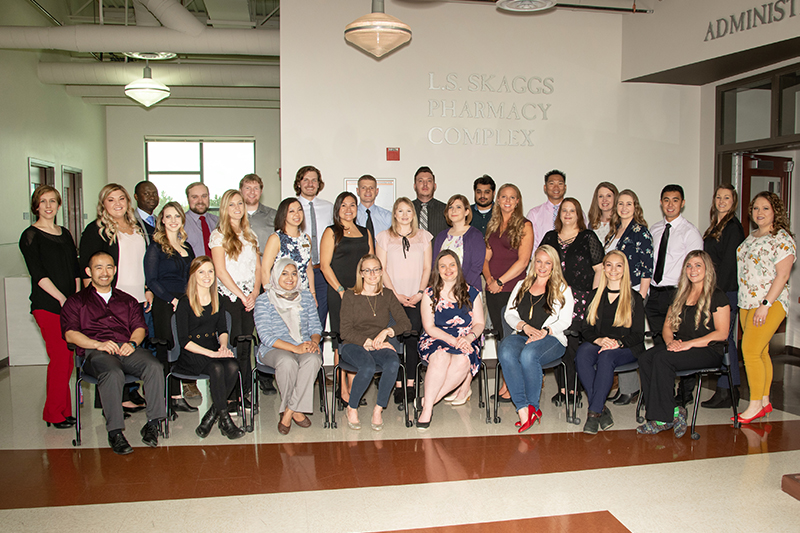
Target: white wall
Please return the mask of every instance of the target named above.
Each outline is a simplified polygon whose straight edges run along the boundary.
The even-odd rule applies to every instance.
[[[281,11],[281,86],[282,161],[285,169],[284,195],[291,195],[291,178],[300,165],[318,165],[328,186],[321,195],[332,200],[342,188],[342,179],[367,173],[399,179],[398,194],[413,196],[412,179],[416,167],[429,164],[436,173],[440,200],[460,191],[471,197],[471,182],[486,172],[499,183],[514,182],[522,188],[525,209],[544,202],[543,173],[555,167],[567,172],[569,192],[587,206],[596,183],[605,180],[637,190],[643,202],[647,219],[652,222],[661,217],[657,199],[663,184],[682,183],[688,196],[686,217],[697,223],[700,210],[694,200],[699,190],[700,88],[620,83],[623,15],[558,10],[537,16],[511,16],[497,11],[493,5],[387,2],[385,11],[412,26],[412,43],[377,61],[344,41],[343,27],[368,11],[368,3],[341,0],[286,2]],[[479,129],[528,129],[534,147],[498,146],[431,144],[428,131],[434,128]],[[466,101],[475,114],[475,102],[523,106],[527,104],[550,105],[546,121],[538,110],[536,120],[509,120],[441,117],[441,100],[456,101],[456,114]],[[552,94],[521,94],[471,91],[469,75],[495,75],[491,82],[496,89],[502,77],[552,78]],[[400,147],[400,162],[386,162],[386,147]],[[451,91],[442,89],[450,72],[457,77]]]
[[[121,183],[132,194],[134,185],[145,178],[144,140],[146,136],[177,136],[217,138],[226,136],[241,137],[254,137],[256,146],[256,171],[265,183],[261,201],[275,208],[280,200],[280,184],[278,178],[278,170],[280,166],[280,144],[279,111],[268,109],[184,108],[155,107],[150,109],[119,106],[106,108],[107,124],[108,172],[109,182]],[[239,177],[230,184],[230,188],[238,188]],[[93,206],[96,202],[95,196],[91,201]],[[221,195],[223,191],[211,191]]]
[[[28,275],[18,247],[19,236],[31,221],[23,219],[23,213],[28,213],[30,202],[28,183],[28,157],[54,162],[56,167],[56,187],[61,188],[61,165],[83,169],[84,199],[95,196],[106,180],[105,112],[103,108],[84,104],[81,99],[68,96],[62,87],[45,85],[38,81],[36,69],[41,54],[32,52],[0,51],[0,162],[0,181],[2,185],[2,197],[0,213],[0,277]],[[0,20],[9,25],[43,25],[47,23],[28,2],[0,2]],[[7,358],[5,301],[0,301],[0,319],[3,325],[0,329],[0,360]],[[23,309],[27,308],[26,302],[16,302]]]
[[[622,79],[630,79],[789,39],[797,38],[800,32],[800,0],[780,0],[768,2],[749,0],[671,0],[656,2],[653,15],[629,16],[623,17]],[[751,10],[751,29],[731,32],[730,18],[733,14],[738,22],[741,13],[757,8],[761,11],[763,5],[768,5],[767,19],[774,22],[752,26],[753,15]],[[724,19],[719,28],[721,37],[717,38],[717,19]],[[713,38],[707,34],[709,23],[713,26]],[[772,19],[768,16],[772,8]],[[729,26],[725,33],[725,25]],[[780,9],[775,9],[776,3]]]

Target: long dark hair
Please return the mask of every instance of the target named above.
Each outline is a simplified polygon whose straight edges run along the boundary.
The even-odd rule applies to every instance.
[[[435,312],[437,302],[439,301],[444,284],[444,280],[442,279],[438,269],[440,259],[446,256],[453,257],[456,263],[458,273],[453,290],[453,295],[459,308],[463,308],[466,304],[467,308],[472,308],[472,303],[469,297],[469,285],[466,283],[460,261],[457,254],[451,250],[447,249],[441,251],[438,255],[434,263],[435,267],[431,279],[431,285],[433,292],[433,296],[431,304],[432,310]]]
[[[358,201],[355,195],[351,192],[345,191],[338,195],[334,204],[333,213],[333,223],[334,245],[336,248],[344,237],[344,228],[339,214],[342,204],[347,197],[352,198],[357,205]]]
[[[281,201],[278,207],[274,222],[274,227],[286,234],[286,222],[289,209],[293,203],[298,203],[302,211],[302,205],[296,197],[288,197]],[[302,234],[305,229],[305,222],[306,218],[304,212],[304,216],[299,227]]]
[[[736,215],[739,199],[738,193],[731,184],[726,183],[718,185],[714,193],[710,213],[710,225],[703,235],[703,239],[711,237],[718,241],[725,227]],[[730,210],[718,221],[715,199],[720,190],[726,190],[731,192],[732,200],[732,205]]]

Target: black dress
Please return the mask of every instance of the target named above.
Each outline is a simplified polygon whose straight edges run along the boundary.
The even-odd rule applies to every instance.
[[[366,228],[356,225],[356,227],[361,233],[361,237],[343,237],[334,250],[330,265],[339,282],[346,290],[354,287],[357,275],[356,271],[358,263],[362,257],[368,253],[370,242]],[[328,284],[327,289],[327,297],[330,320],[331,330],[338,332],[340,328],[340,319],[341,297],[337,291]],[[338,344],[334,339],[334,347]],[[329,226],[332,231],[334,226]]]
[[[217,313],[213,313],[211,304],[203,307],[203,312],[201,316],[196,316],[189,303],[188,298],[185,296],[180,299],[176,312],[177,337],[182,350],[174,369],[183,373],[196,375],[205,373],[210,379],[210,387],[213,404],[218,410],[227,409],[227,399],[238,379],[239,366],[236,358],[214,358],[189,351],[185,347],[190,341],[204,348],[214,351],[220,349],[219,336],[228,332],[225,313],[220,305]]]

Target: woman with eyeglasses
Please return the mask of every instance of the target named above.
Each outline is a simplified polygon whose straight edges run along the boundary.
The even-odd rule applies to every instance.
[[[371,418],[371,427],[378,432],[383,428],[382,412],[387,406],[400,365],[400,361],[395,347],[386,340],[409,331],[412,325],[395,293],[383,284],[383,270],[381,261],[375,255],[367,254],[358,263],[355,287],[346,291],[342,299],[341,334],[340,356],[342,360],[356,368],[357,372],[353,381],[346,413],[348,426],[356,431],[361,428],[358,413],[359,403],[379,366],[381,370],[377,399]]]
[[[377,235],[375,254],[385,267],[383,284],[392,291],[404,310],[411,324],[410,329],[418,334],[408,336],[405,340],[405,360],[407,375],[406,392],[402,388],[404,384],[397,382],[394,397],[395,404],[402,406],[406,393],[410,402],[415,399],[414,384],[418,359],[418,336],[422,329],[420,310],[420,304],[424,291],[428,285],[432,263],[431,234],[427,231],[419,228],[416,211],[412,202],[407,197],[400,197],[394,202],[392,226]]]

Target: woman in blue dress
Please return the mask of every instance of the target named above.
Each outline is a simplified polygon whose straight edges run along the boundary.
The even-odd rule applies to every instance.
[[[304,232],[305,224],[303,208],[298,200],[294,196],[283,200],[278,207],[275,219],[275,232],[268,239],[263,252],[262,265],[262,284],[266,290],[270,284],[271,271],[276,261],[284,257],[288,257],[294,261],[297,267],[301,290],[309,290],[316,300],[314,285],[314,271],[311,262],[311,247],[309,235]]]
[[[617,201],[617,209],[611,226],[616,229],[606,236],[605,248],[607,252],[616,249],[622,251],[626,256],[630,271],[630,279],[633,289],[640,293],[642,298],[646,298],[649,289],[654,263],[654,255],[652,239],[637,196],[631,189],[625,189],[618,194]]]
[[[428,428],[432,417],[433,406],[455,388],[459,387],[454,399],[454,403],[469,397],[471,390],[465,379],[470,372],[474,377],[480,367],[480,352],[482,344],[482,334],[485,322],[480,290],[469,286],[464,279],[460,262],[456,253],[451,250],[442,250],[437,257],[430,287],[426,289],[422,301],[421,312],[424,331],[419,342],[419,353],[422,360],[428,363],[422,411],[417,422],[417,428]]]

